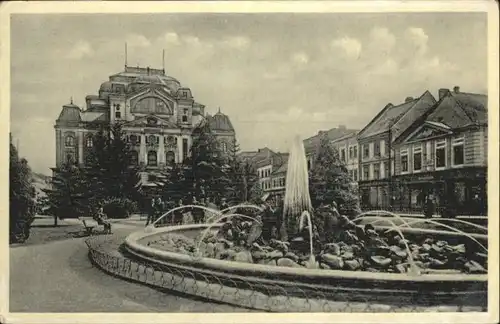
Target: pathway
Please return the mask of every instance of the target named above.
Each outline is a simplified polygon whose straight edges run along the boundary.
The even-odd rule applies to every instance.
[[[92,266],[88,258],[86,245],[83,238],[58,241],[40,245],[20,246],[10,249],[10,312],[17,312],[247,312],[248,310],[221,304],[205,302],[158,291],[143,285],[125,281],[111,276]],[[115,233],[122,234],[136,230],[139,226],[116,224],[113,229]]]

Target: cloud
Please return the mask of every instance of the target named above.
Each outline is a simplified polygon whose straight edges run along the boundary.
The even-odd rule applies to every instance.
[[[395,45],[396,43],[396,37],[385,27],[374,27],[370,32],[370,37],[372,42],[380,47],[385,49],[389,53]]]
[[[178,44],[179,42],[179,37],[177,33],[173,32],[168,32],[164,34],[163,39],[167,44]]]
[[[411,27],[407,29],[406,34],[408,38],[412,43],[415,47],[419,55],[423,55],[427,53],[428,49],[428,41],[429,37],[428,36],[422,28],[412,27]]]
[[[94,52],[90,43],[89,42],[80,40],[68,51],[67,56],[70,59],[78,60],[83,58],[85,57],[89,57],[93,56]]]
[[[296,52],[298,53],[294,53],[291,57],[292,62],[298,65],[300,65],[307,64],[309,61],[309,56],[304,52]]]
[[[234,49],[241,50],[245,50],[249,48],[251,42],[249,38],[242,36],[237,36],[233,37],[230,37],[226,39],[223,43],[229,47]]]
[[[349,38],[351,37],[344,36],[344,37],[337,39],[332,42],[332,46],[337,49],[340,49],[347,58],[352,59],[358,59],[361,53],[362,47],[362,45],[360,41],[354,38]]]
[[[138,34],[132,34],[128,36],[126,42],[127,42],[127,46],[136,47],[148,47],[152,44],[151,43],[145,36]]]

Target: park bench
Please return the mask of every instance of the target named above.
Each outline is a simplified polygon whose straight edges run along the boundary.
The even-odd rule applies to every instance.
[[[89,236],[95,234],[94,229],[99,228],[97,227],[102,227],[105,232],[106,230],[104,224],[100,224],[95,220],[91,217],[80,217],[79,219],[82,223],[85,229],[86,234],[89,235]]]

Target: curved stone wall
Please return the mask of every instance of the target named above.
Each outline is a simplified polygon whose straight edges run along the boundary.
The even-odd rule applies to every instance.
[[[256,284],[265,284],[269,283],[281,285],[286,291],[288,295],[296,295],[293,289],[313,289],[327,295],[335,296],[336,300],[347,296],[351,300],[368,300],[389,303],[393,302],[424,305],[433,304],[442,304],[447,305],[459,303],[470,305],[485,305],[487,296],[487,275],[457,274],[427,274],[419,276],[410,276],[406,274],[385,273],[280,267],[203,258],[196,259],[191,256],[182,254],[155,249],[147,246],[148,242],[167,233],[175,233],[191,236],[207,227],[199,224],[150,229],[143,231],[134,232],[126,238],[124,246],[127,252],[135,259],[150,263],[155,262],[162,265],[188,271],[201,276],[205,275],[216,276],[223,282],[234,282],[244,278],[245,282]],[[437,234],[445,236],[458,234],[442,231]],[[408,233],[418,234],[416,229],[407,229]],[[487,239],[485,235],[477,237],[481,239]],[[428,230],[420,230],[421,234]]]

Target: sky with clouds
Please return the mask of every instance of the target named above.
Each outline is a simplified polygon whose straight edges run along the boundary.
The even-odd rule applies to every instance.
[[[36,172],[50,173],[49,168],[55,164],[55,135],[53,126],[63,104],[69,103],[71,95],[75,103],[83,107],[86,94],[97,94],[100,84],[124,68],[124,43],[128,43],[128,64],[161,68],[164,48],[166,73],[175,77],[184,85],[191,88],[196,100],[206,105],[208,113],[214,113],[219,109],[231,117],[242,150],[251,150],[266,146],[286,152],[290,139],[297,134],[305,138],[324,130],[342,125],[361,130],[387,103],[400,104],[408,96],[417,97],[427,90],[436,96],[439,88],[452,88],[457,84],[463,91],[487,93],[487,27],[486,14],[445,13],[439,14],[349,14],[345,13],[277,14],[173,14],[13,15],[11,21],[11,131],[20,144],[20,151]]]

